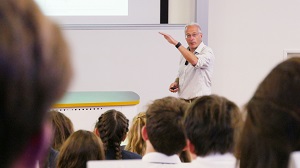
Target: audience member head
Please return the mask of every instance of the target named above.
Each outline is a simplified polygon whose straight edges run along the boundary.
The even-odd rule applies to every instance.
[[[173,97],[163,97],[165,98],[155,100],[152,104],[150,104],[146,112],[146,118],[147,122],[145,127],[144,125],[142,132],[144,140],[150,143],[147,143],[146,152],[150,149],[151,145],[155,151],[170,156],[175,154],[179,155],[182,150],[186,147],[186,139],[187,141],[185,130],[183,123],[183,117],[188,104],[181,100],[177,98]]]
[[[237,142],[238,137],[240,134],[242,126],[242,119],[240,111],[237,105],[224,97],[222,97],[215,95],[209,95],[207,96],[203,96],[195,100],[190,106],[186,112],[185,121],[185,126],[190,144],[189,143],[190,151],[198,156],[203,157],[212,154],[218,154],[233,153]]]
[[[113,109],[107,111],[100,116],[97,121],[96,126],[98,134],[102,140],[102,141],[104,145],[105,152],[106,152],[110,149],[114,151],[115,151],[115,159],[118,160],[122,159],[121,146],[121,142],[125,140],[127,132],[128,132],[129,121],[122,112]]]
[[[253,96],[246,105],[246,110],[247,114],[245,124],[242,135],[240,145],[239,145],[241,152],[240,164],[241,168],[253,167],[260,168],[282,168],[287,167],[289,156],[292,151],[300,150],[300,94],[300,58],[295,57],[282,62],[272,69],[270,73],[265,77],[258,87]]]
[[[141,112],[133,118],[132,125],[128,133],[127,139],[128,141],[126,146],[125,149],[126,150],[140,154],[142,156],[144,155],[146,147],[146,144],[142,137],[142,129],[144,125],[145,127],[146,121],[146,114],[145,112]]]
[[[55,110],[51,110],[49,113],[50,117],[50,121],[51,121],[54,132],[54,137],[52,145],[53,149],[60,151],[60,149],[62,145],[66,140],[74,131],[73,124],[72,122],[67,116],[60,112]]]
[[[101,139],[92,132],[84,130],[79,130],[75,132],[65,141],[65,142],[61,148],[61,150],[58,157],[57,164],[57,168],[86,168],[86,162],[90,160],[103,160],[105,159],[104,154],[104,148]]]
[[[46,121],[46,113],[50,108],[64,93],[69,83],[71,75],[71,68],[69,58],[68,48],[58,27],[42,14],[35,2],[31,0],[7,0],[0,3],[0,86],[1,90],[0,95],[0,132],[3,132],[0,136],[0,149],[1,153],[0,162],[0,167],[30,167],[35,166],[36,160],[48,150],[50,144],[51,134],[50,126]]]

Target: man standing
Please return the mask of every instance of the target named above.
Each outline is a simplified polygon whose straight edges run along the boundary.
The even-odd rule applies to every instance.
[[[170,85],[169,90],[172,92],[178,92],[179,98],[183,99],[188,102],[192,102],[196,98],[203,95],[207,95],[211,94],[211,77],[212,79],[214,61],[215,57],[211,48],[207,47],[202,41],[202,33],[199,24],[195,23],[192,23],[185,26],[185,38],[189,48],[186,48],[179,42],[174,39],[168,34],[160,32],[169,43],[174,45],[179,51],[182,55],[180,59],[180,63],[177,77],[175,81]]]

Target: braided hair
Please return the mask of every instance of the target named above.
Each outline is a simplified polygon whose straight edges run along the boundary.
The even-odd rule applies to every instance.
[[[115,151],[115,158],[116,160],[120,160],[122,159],[121,148],[121,143],[124,138],[125,138],[126,134],[128,131],[129,122],[127,118],[126,118],[124,114],[116,110],[112,109],[107,111],[100,116],[96,124],[96,127],[104,146],[105,154],[109,149]]]

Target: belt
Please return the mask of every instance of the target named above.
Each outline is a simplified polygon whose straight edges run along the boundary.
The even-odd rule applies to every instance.
[[[195,97],[190,99],[185,99],[181,98],[181,100],[183,100],[188,103],[191,103],[199,97]]]

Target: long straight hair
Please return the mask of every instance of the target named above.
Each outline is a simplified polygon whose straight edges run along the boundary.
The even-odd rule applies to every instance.
[[[240,164],[241,168],[287,168],[290,153],[297,150],[300,150],[300,75],[300,58],[291,58],[281,63],[274,68],[259,85],[255,93],[246,106],[247,115],[244,128],[239,146],[241,151]]]

